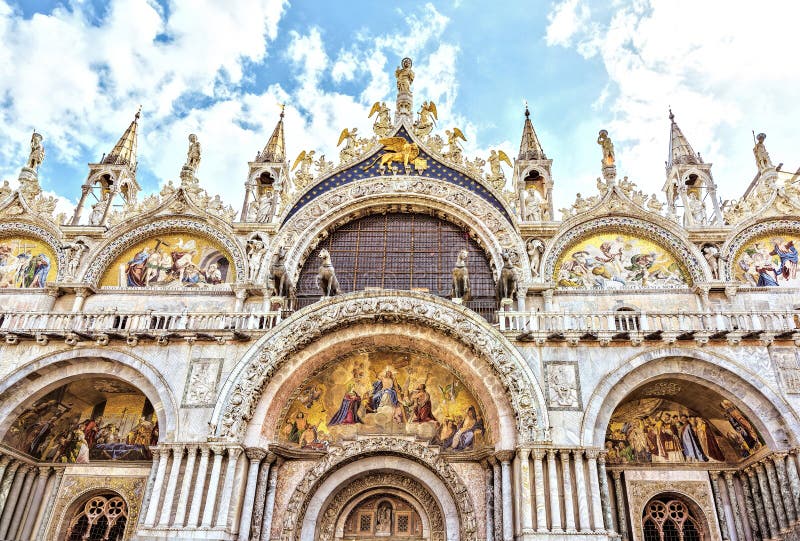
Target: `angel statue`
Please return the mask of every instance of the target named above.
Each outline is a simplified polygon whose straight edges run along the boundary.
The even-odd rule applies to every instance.
[[[368,118],[371,118],[376,112],[377,114],[373,126],[373,130],[376,135],[380,137],[385,137],[392,131],[393,125],[390,116],[389,109],[385,102],[375,102],[370,111]]]
[[[486,180],[490,182],[495,189],[502,190],[505,186],[506,177],[500,163],[502,161],[506,163],[509,167],[513,167],[510,159],[504,151],[500,150],[491,150],[491,151],[488,161],[490,168],[490,173],[486,175]]]
[[[42,142],[42,135],[36,132],[33,132],[30,145],[31,149],[26,167],[32,169],[36,169],[42,162],[45,156],[45,151]]]
[[[191,134],[187,137],[190,143],[187,155],[187,160],[184,167],[190,168],[196,172],[199,166],[201,158],[201,147],[197,137],[195,134]]]
[[[357,143],[356,135],[358,131],[356,127],[351,130],[344,128],[341,133],[337,145],[338,147],[345,141],[345,145],[340,152],[340,161],[343,163],[349,162],[358,156]]]
[[[396,69],[395,73],[397,84],[397,89],[399,93],[407,93],[411,94],[411,85],[414,79],[414,73],[412,69],[412,60],[406,56],[401,62],[401,66]]]
[[[418,113],[419,117],[417,121],[414,125],[414,134],[421,137],[428,135],[432,130],[438,117],[438,112],[435,103],[432,101],[424,101]]]
[[[597,141],[598,144],[602,147],[603,155],[602,163],[604,167],[610,167],[615,165],[615,156],[614,147],[612,142],[608,135],[608,130],[600,130]]]
[[[306,187],[312,179],[313,177],[310,169],[313,164],[313,157],[316,152],[312,150],[310,151],[301,151],[301,152],[296,159],[292,167],[293,172],[300,164],[300,170],[296,173],[294,182],[297,189],[302,189]]]
[[[363,167],[362,170],[368,170],[380,160],[378,170],[383,175],[387,168],[387,163],[390,170],[394,171],[393,162],[397,162],[403,164],[405,174],[409,174],[412,165],[419,171],[425,169],[426,165],[425,160],[419,157],[419,148],[416,143],[410,142],[402,137],[381,138],[379,141],[387,152],[377,155],[374,160]]]
[[[320,176],[324,176],[334,168],[333,162],[326,160],[325,155],[321,155],[318,160],[314,161],[314,165],[318,172]]]
[[[467,140],[460,128],[454,127],[452,131],[447,129],[445,133],[448,141],[448,147],[443,156],[453,163],[459,164],[462,160],[462,150],[458,141],[458,139],[465,141]]]

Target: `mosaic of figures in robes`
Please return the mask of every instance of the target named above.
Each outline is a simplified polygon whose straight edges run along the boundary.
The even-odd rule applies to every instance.
[[[565,250],[555,267],[555,280],[561,288],[587,289],[679,288],[688,286],[689,280],[686,272],[669,251],[649,240],[622,233],[605,233],[592,236],[577,243]]]
[[[325,450],[329,444],[367,434],[389,434],[410,436],[442,447],[444,451],[453,452],[475,449],[488,444],[490,436],[478,403],[462,382],[447,369],[418,355],[394,352],[375,352],[354,355],[323,370],[301,386],[291,400],[286,414],[279,428],[280,440],[304,449]]]
[[[149,238],[139,243],[122,254],[107,271],[101,282],[103,286],[140,287],[207,287],[228,282],[231,273],[230,264],[231,258],[216,245],[201,237],[177,234],[167,234]]]
[[[56,276],[55,256],[49,246],[40,240],[29,238],[6,238],[0,240],[0,288],[43,288],[48,281],[54,281]]]
[[[740,252],[733,269],[734,278],[752,286],[759,286],[774,287],[779,286],[800,287],[800,275],[798,275],[798,251],[795,245],[797,234],[788,234],[786,235],[773,235],[761,237],[748,243]]]
[[[736,462],[748,457],[763,447],[763,440],[753,425],[734,404],[725,399],[710,405],[706,414],[713,409],[713,417],[707,417],[674,401],[657,398],[644,398],[622,404],[615,410],[608,428],[605,444],[608,463]]]
[[[159,434],[158,423],[151,404],[141,392],[123,381],[109,378],[89,378],[71,382],[52,391],[26,408],[14,422],[4,437],[4,443],[44,462],[79,463],[113,460],[136,461],[153,459],[148,446],[157,445]]]

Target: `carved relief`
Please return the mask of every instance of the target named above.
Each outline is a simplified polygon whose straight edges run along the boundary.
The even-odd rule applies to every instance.
[[[770,355],[776,367],[780,380],[785,392],[789,394],[800,394],[800,360],[798,360],[797,351],[795,347],[772,347],[770,350]]]
[[[544,362],[544,372],[547,389],[548,408],[554,410],[581,410],[580,384],[579,379],[577,362],[565,361]]]
[[[182,407],[206,407],[213,406],[217,395],[217,387],[221,373],[223,359],[219,358],[199,358],[191,360],[187,377]]]

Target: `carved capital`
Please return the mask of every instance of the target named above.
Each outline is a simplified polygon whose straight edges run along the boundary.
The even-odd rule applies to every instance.
[[[509,462],[513,459],[514,455],[514,451],[499,451],[495,453],[496,459],[501,463],[505,462]]]
[[[586,449],[585,452],[586,458],[589,460],[595,460],[598,458],[599,454],[599,450],[595,449]]]
[[[245,455],[251,462],[255,461],[259,462],[264,459],[267,455],[267,453],[264,449],[252,447],[245,449]]]
[[[537,448],[538,449],[533,449],[531,453],[533,458],[538,461],[542,460],[545,456],[547,452],[543,449]]]

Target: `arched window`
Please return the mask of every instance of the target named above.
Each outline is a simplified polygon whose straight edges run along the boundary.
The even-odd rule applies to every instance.
[[[643,535],[645,541],[701,541],[705,539],[702,526],[683,501],[668,497],[657,497],[649,502],[645,509],[643,516]]]
[[[114,493],[108,493],[91,497],[77,509],[69,524],[65,537],[65,541],[118,541],[122,539],[124,534],[127,520],[127,506],[124,500],[118,495]]]
[[[464,304],[488,319],[492,318],[496,309],[492,271],[486,253],[467,231],[451,223],[429,215],[398,212],[365,216],[338,227],[312,251],[302,268],[297,287],[298,309],[320,300],[321,293],[315,282],[320,265],[319,252],[324,248],[330,253],[341,291],[350,292],[373,288],[405,290],[423,290],[438,296],[450,298],[452,285],[452,271],[460,251],[465,248],[469,253],[467,261],[472,299]]]

